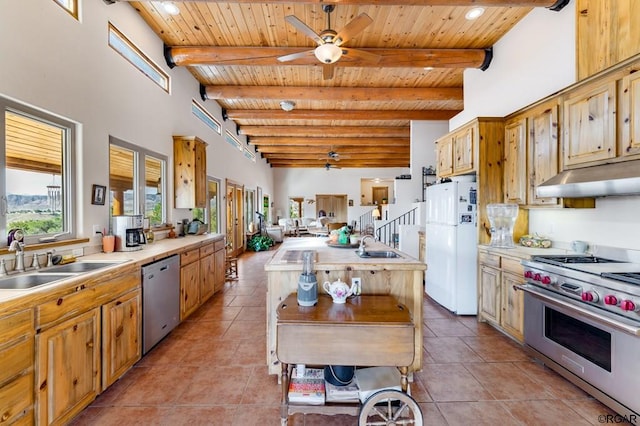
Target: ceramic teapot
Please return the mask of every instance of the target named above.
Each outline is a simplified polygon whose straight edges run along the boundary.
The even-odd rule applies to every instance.
[[[351,288],[344,282],[339,279],[332,283],[327,281],[323,283],[323,288],[327,294],[329,294],[332,298],[334,303],[345,303],[348,297],[353,294],[353,285]]]

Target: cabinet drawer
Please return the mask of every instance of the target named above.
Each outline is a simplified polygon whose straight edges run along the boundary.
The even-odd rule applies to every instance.
[[[33,334],[33,309],[27,309],[19,312],[0,317],[0,347],[4,344],[19,337]]]
[[[20,339],[0,351],[0,358],[2,361],[2,368],[0,368],[0,385],[15,376],[17,376],[24,371],[31,369],[34,361],[34,340],[32,336],[28,336]],[[1,418],[0,423],[2,423]]]
[[[223,250],[225,247],[225,241],[224,239],[220,239],[220,240],[214,242],[214,250],[216,251]]]
[[[19,424],[27,424],[19,420],[22,416],[28,418],[33,416],[32,412],[34,388],[34,378],[33,371],[22,376],[0,388],[0,421],[4,424],[14,424],[15,421]]]
[[[70,318],[111,301],[116,297],[140,286],[140,272],[137,270],[133,272],[116,277],[110,280],[90,286],[79,285],[75,292],[61,296],[57,298],[44,303],[36,307],[36,329],[40,329],[65,319]]]
[[[519,260],[508,258],[502,258],[502,270],[518,275],[522,277],[524,272],[524,269]]]
[[[201,247],[200,246],[199,253],[200,258],[206,257],[214,253],[214,245],[211,243]]]
[[[497,268],[501,268],[501,257],[498,255],[488,253],[480,251],[478,255],[478,257],[479,263]]]
[[[181,265],[182,266],[189,264],[199,259],[200,255],[200,250],[199,248],[195,248],[187,251],[182,252],[180,257]]]

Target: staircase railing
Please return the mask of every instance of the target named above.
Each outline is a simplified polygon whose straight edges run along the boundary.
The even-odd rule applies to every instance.
[[[359,233],[362,235],[366,233],[364,232],[368,229],[374,230],[375,229],[374,220],[372,212],[377,209],[374,209],[361,215],[359,219]]]
[[[417,207],[409,211],[379,227],[375,232],[375,239],[393,248],[398,248],[399,238],[399,225],[414,225],[416,222],[416,215]]]

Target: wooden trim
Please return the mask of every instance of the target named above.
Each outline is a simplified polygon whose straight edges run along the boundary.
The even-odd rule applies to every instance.
[[[459,110],[295,110],[291,111],[275,110],[265,110],[248,109],[244,110],[226,110],[227,118],[234,120],[286,120],[290,121],[297,120],[364,120],[368,121],[387,120],[403,120],[407,121],[414,120],[448,120],[460,112]]]
[[[239,130],[239,134],[253,136],[267,136],[277,134],[284,136],[299,136],[323,134],[327,137],[342,136],[377,137],[381,136],[394,137],[410,137],[410,129],[408,126],[402,127],[377,127],[355,126],[242,126]]]
[[[297,4],[314,4],[367,5],[374,4],[378,6],[410,5],[425,6],[461,6],[470,7],[477,6],[500,7],[538,7],[557,8],[558,0],[288,0],[288,3]],[[204,2],[219,3],[254,4],[255,3],[282,3],[282,0],[268,0],[264,1],[250,0],[200,0]],[[141,1],[139,0],[103,0],[108,3]],[[175,2],[188,2],[194,0],[172,0]]]

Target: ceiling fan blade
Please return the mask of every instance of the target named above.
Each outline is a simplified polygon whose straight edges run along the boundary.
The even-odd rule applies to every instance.
[[[333,78],[334,74],[334,68],[335,68],[333,63],[329,64],[323,64],[323,79],[326,80],[330,80]]]
[[[376,54],[356,49],[351,49],[342,47],[343,55],[347,56],[348,58],[359,59],[369,62],[377,63],[381,60],[381,56]]]
[[[300,20],[294,15],[289,15],[284,18],[288,22],[301,32],[313,40],[319,45],[325,44],[320,36],[308,26]]]
[[[277,60],[281,62],[285,62],[299,59],[307,57],[316,57],[314,56],[314,52],[313,50],[309,50],[309,51],[300,52],[282,56],[278,57]]]
[[[350,22],[338,32],[334,39],[334,43],[339,46],[355,36],[365,29],[369,25],[373,22],[372,18],[367,15],[366,13],[362,13]]]

